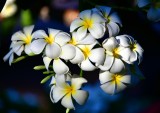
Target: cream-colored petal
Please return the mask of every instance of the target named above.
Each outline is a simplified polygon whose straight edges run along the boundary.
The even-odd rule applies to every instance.
[[[71,97],[71,93],[69,93],[62,99],[61,103],[64,107],[70,109],[74,109],[74,107]]]
[[[48,44],[43,40],[45,39],[36,39],[38,40],[34,40],[31,44],[31,51],[35,54],[40,54],[44,49],[46,44]]]
[[[112,66],[110,69],[110,72],[113,73],[119,73],[124,71],[125,70],[125,66],[123,62],[119,59],[115,58]]]
[[[87,59],[81,62],[83,63],[80,64],[80,68],[85,71],[92,71],[96,69],[97,67],[94,66],[89,60],[90,59]]]
[[[76,54],[74,58],[70,60],[71,63],[76,64],[81,63],[84,59],[85,61],[85,58],[81,50],[77,47],[75,47],[76,51],[75,54],[76,52]]]
[[[67,45],[62,46],[62,51],[60,57],[61,58],[66,60],[70,60],[74,58],[76,54],[76,52],[75,47],[70,44],[65,44]]]
[[[71,80],[71,84],[74,89],[76,89],[76,90],[81,88],[82,84],[87,83],[87,80],[84,78],[72,78]]]
[[[105,71],[110,69],[114,61],[114,57],[112,56],[106,55],[106,56],[105,60],[103,64],[99,66],[100,69]]]
[[[59,59],[57,59],[53,61],[53,69],[56,74],[66,74],[69,70],[68,66],[61,60]]]
[[[105,26],[101,24],[96,23],[94,24],[93,24],[91,28],[88,28],[89,31],[94,38],[99,39],[103,37],[105,32],[104,33]]]
[[[26,36],[21,32],[23,31],[19,31],[15,33],[14,33],[11,38],[12,41],[16,41],[19,40],[23,41],[23,40]]]
[[[100,72],[99,77],[100,83],[103,84],[112,80],[114,78],[112,76],[115,74],[108,72],[110,71],[106,71],[104,72]]]
[[[55,43],[51,44],[46,45],[45,52],[46,56],[51,58],[54,59],[60,56],[62,50],[61,49],[59,45]]]
[[[84,24],[82,24],[83,22],[84,21],[78,18],[75,18],[77,19],[73,20],[70,26],[70,32],[72,32],[79,27],[80,27]]]
[[[78,104],[83,105],[86,101],[89,95],[88,92],[81,90],[76,90],[76,93],[74,94],[72,93],[73,98],[75,99]]]
[[[50,63],[52,59],[48,57],[44,57],[43,60],[44,63],[47,70],[48,70],[49,66]]]
[[[91,56],[90,54],[89,58],[92,62],[96,63],[96,66],[101,65],[102,65],[105,59],[105,53],[104,48],[95,48],[97,49],[92,49],[91,52]]]
[[[105,92],[112,95],[115,93],[115,83],[109,82],[106,83],[100,86],[104,92]]]

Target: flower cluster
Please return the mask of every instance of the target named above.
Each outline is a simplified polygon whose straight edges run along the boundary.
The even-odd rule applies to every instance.
[[[52,77],[51,84],[50,97],[53,103],[57,103],[60,99],[62,105],[68,109],[75,109],[72,99],[73,98],[78,104],[83,105],[87,99],[88,95],[87,91],[82,90],[82,85],[88,81],[81,76],[72,76],[67,65],[67,61],[78,65],[82,71],[92,71],[100,69],[99,78],[101,85],[102,90],[109,94],[114,94],[124,90],[127,86],[131,84],[132,77],[135,73],[137,65],[142,61],[143,53],[143,49],[137,42],[134,38],[128,35],[118,35],[120,28],[122,25],[117,13],[111,11],[111,7],[100,6],[93,9],[80,12],[79,16],[71,23],[70,28],[70,34],[67,33],[60,30],[49,28],[47,33],[43,30],[38,30],[33,32],[34,26],[24,27],[23,31],[19,31],[13,34],[11,39],[12,41],[10,48],[10,52],[4,57],[4,61],[9,60],[10,65],[15,62],[14,55],[20,56],[24,53],[30,56],[41,54],[43,54],[43,58],[44,66],[38,66],[34,68],[39,70],[45,67],[47,71],[46,73],[51,74],[41,82],[43,82],[51,77]],[[98,39],[104,39],[102,43]]]

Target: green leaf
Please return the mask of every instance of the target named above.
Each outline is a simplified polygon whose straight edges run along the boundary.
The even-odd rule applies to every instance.
[[[16,58],[18,59],[13,59],[15,60],[11,63],[16,63],[28,57],[26,56],[22,56],[20,57]]]
[[[32,18],[31,11],[29,10],[22,10],[21,13],[21,22],[22,26],[27,26],[32,24],[33,22],[32,23]]]
[[[38,65],[40,66],[36,66],[32,69],[37,70],[43,70],[47,68],[43,65]]]
[[[54,72],[52,71],[47,71],[43,72],[43,74],[54,74]]]
[[[50,76],[46,76],[43,80],[42,78],[41,84],[43,84],[48,81],[51,77],[53,75],[48,75]]]

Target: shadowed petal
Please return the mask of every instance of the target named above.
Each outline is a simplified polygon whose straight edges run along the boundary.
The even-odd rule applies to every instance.
[[[43,60],[44,63],[47,70],[48,70],[49,65],[52,59],[48,57],[44,57]]]
[[[83,19],[90,19],[91,17],[91,10],[86,10],[82,11],[79,15],[80,18]]]
[[[45,48],[46,42],[45,43],[44,39],[37,39],[39,40],[34,40],[31,44],[31,49],[34,54],[40,54],[43,50]]]
[[[55,42],[59,44],[61,46],[62,46],[69,42],[70,40],[70,35],[69,34],[64,32],[61,32],[57,34],[55,38]]]
[[[103,84],[112,80],[114,78],[112,76],[114,75],[108,71],[104,71],[106,72],[100,72],[99,77],[100,83]]]
[[[111,73],[119,73],[123,71],[124,71],[125,67],[124,63],[119,59],[115,58],[115,59],[112,66],[110,70]]]
[[[104,92],[105,92],[112,95],[113,93],[114,95],[115,87],[115,83],[107,82],[109,83],[106,83],[100,86]]]
[[[118,35],[119,31],[120,31],[119,27],[116,23],[112,22],[110,22],[107,24],[109,35],[109,37]]]
[[[81,27],[83,22],[81,19],[77,18],[74,20],[73,20],[70,26],[70,32],[72,32],[79,27]]]
[[[69,109],[74,109],[74,107],[71,97],[71,93],[69,93],[62,99],[61,103],[63,106]]]
[[[76,89],[80,89],[82,85],[82,84],[87,83],[87,80],[84,78],[72,78],[71,82],[72,86]]]
[[[96,69],[96,68],[89,60],[89,59],[84,60],[86,61],[82,61],[82,63],[80,65],[81,69],[85,71],[92,71]]]

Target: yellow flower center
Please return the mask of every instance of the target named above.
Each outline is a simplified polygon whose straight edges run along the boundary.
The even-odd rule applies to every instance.
[[[89,46],[86,45],[82,48],[81,49],[85,57],[85,59],[88,58],[91,53],[91,51],[89,47]]]
[[[137,45],[136,44],[132,44],[131,46],[130,44],[130,48],[132,51],[136,51],[137,47]]]
[[[92,28],[93,24],[93,21],[90,19],[84,19],[84,23],[83,24],[85,28]]]
[[[49,44],[52,44],[54,41],[54,37],[50,34],[49,36],[45,37],[45,41]]]
[[[75,94],[76,92],[76,88],[75,90],[74,86],[67,86],[65,89],[65,93],[67,94],[71,93],[69,94]]]
[[[77,45],[77,42],[75,38],[73,36],[72,38],[69,42],[69,44],[76,45]]]
[[[112,80],[113,78],[112,83],[115,84],[119,85],[120,83],[121,77],[123,76],[116,74],[112,76]]]
[[[119,58],[120,57],[119,53],[119,49],[117,48],[116,47],[113,51],[113,55],[115,58]]]
[[[27,37],[23,40],[25,43],[26,44],[30,44],[32,39],[33,38],[29,35],[27,35]]]

